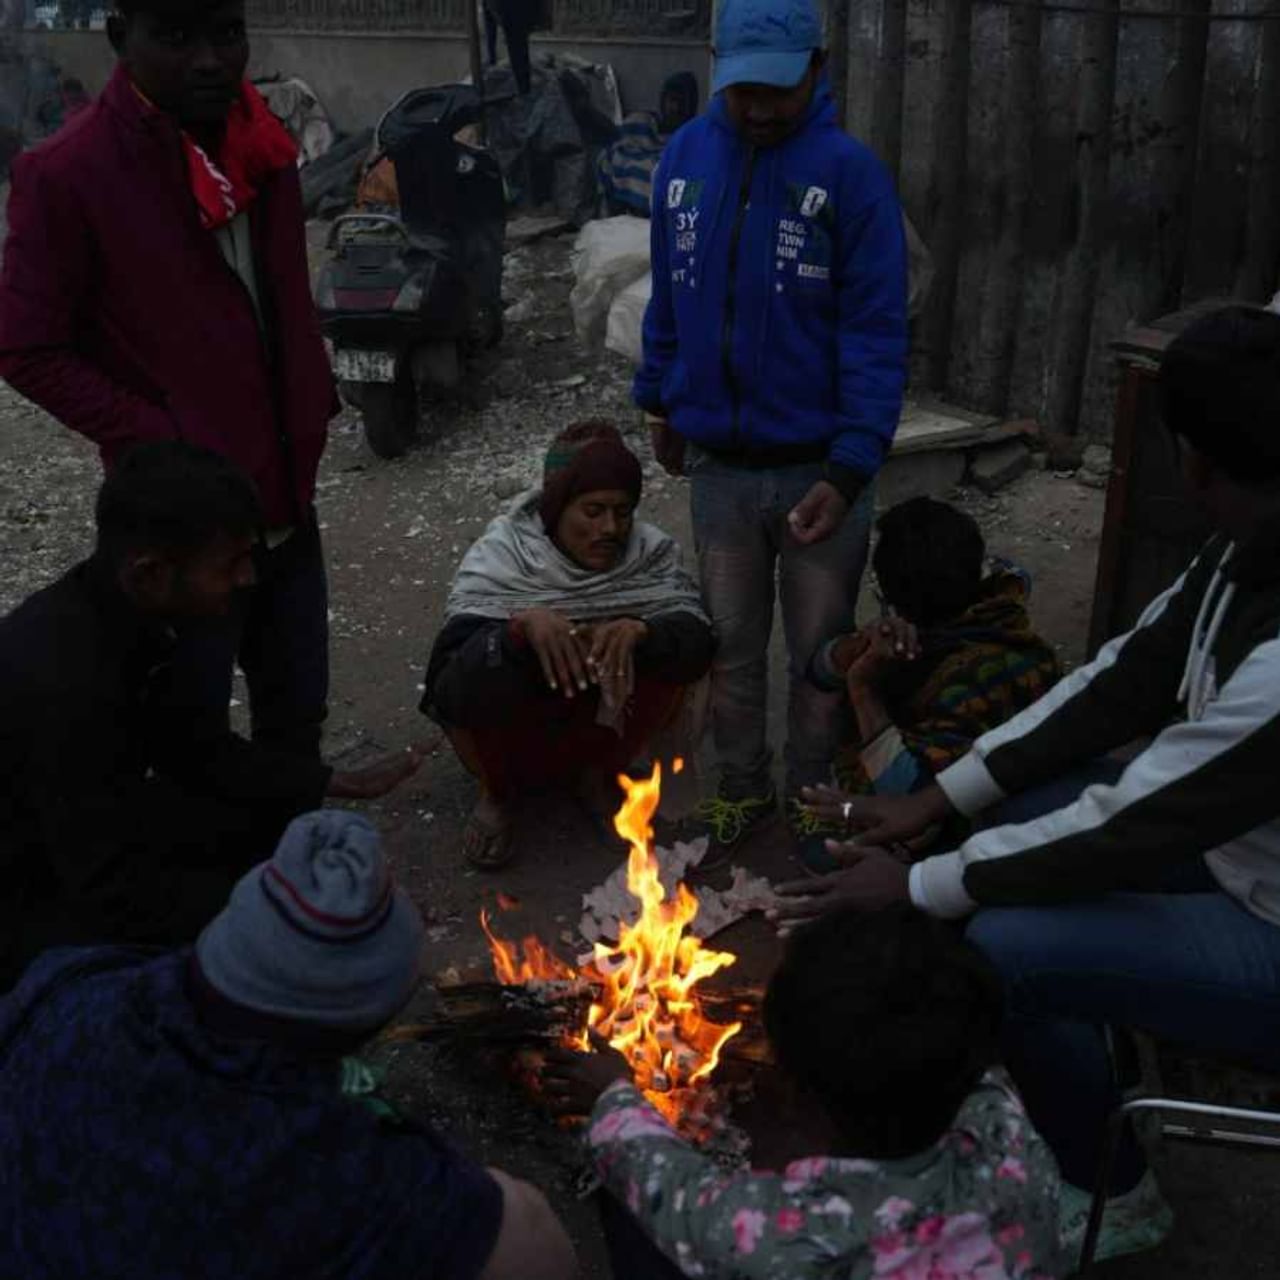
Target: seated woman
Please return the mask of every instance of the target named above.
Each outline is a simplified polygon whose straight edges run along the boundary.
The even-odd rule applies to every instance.
[[[684,1275],[741,1280],[804,1280],[808,1277],[1048,1277],[1057,1276],[1057,1167],[1004,1075],[993,1070],[1001,1005],[998,979],[981,955],[944,924],[900,908],[873,915],[831,914],[796,934],[765,995],[764,1022],[784,1084],[785,1101],[772,1112],[779,1151],[755,1150],[758,1169],[729,1172],[680,1138],[630,1082],[626,1061],[610,1049],[590,1055],[557,1054],[543,1082],[565,1111],[578,1113],[593,1102],[586,1138],[605,1191],[602,1207],[615,1280],[663,1280]]]
[[[557,435],[546,456],[543,487],[519,497],[509,512],[497,518],[465,555],[446,602],[445,623],[430,654],[421,709],[443,726],[462,761],[481,781],[481,795],[464,836],[465,855],[478,868],[493,870],[511,859],[510,804],[522,794],[566,782],[602,782],[626,767],[680,707],[685,690],[708,671],[716,643],[695,584],[682,567],[679,545],[660,529],[634,519],[642,484],[641,464],[609,423],[586,421]]]
[[[856,724],[856,738],[836,755],[835,774],[839,789],[821,788],[810,795],[813,838],[802,844],[801,855],[810,870],[827,871],[836,867],[822,843],[848,794],[906,795],[928,785],[936,774],[965,755],[975,740],[1036,701],[1062,674],[1055,651],[1033,630],[1025,607],[1029,587],[1024,576],[1004,566],[983,577],[986,547],[974,519],[943,502],[922,496],[897,505],[880,518],[873,566],[887,615],[855,633],[837,637],[818,650],[810,664],[810,679],[822,689],[846,687]]]

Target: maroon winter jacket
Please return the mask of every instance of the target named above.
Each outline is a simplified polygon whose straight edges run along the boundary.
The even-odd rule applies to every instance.
[[[336,396],[310,293],[299,182],[292,166],[269,178],[249,209],[264,322],[261,328],[247,290],[223,257],[213,233],[202,228],[188,185],[178,128],[170,118],[145,106],[119,68],[99,99],[51,139],[15,160],[0,295],[0,375],[18,391],[99,445],[106,466],[130,442],[176,436],[212,449],[238,464],[258,485],[269,528],[295,523],[308,508]]]

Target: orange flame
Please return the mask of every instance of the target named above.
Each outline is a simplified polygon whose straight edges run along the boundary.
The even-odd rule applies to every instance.
[[[586,978],[598,986],[598,997],[589,1010],[586,1029],[569,1039],[576,1048],[588,1047],[587,1027],[596,1031],[628,1059],[637,1085],[667,1118],[676,1124],[696,1100],[698,1089],[715,1071],[724,1045],[741,1030],[742,1023],[720,1025],[702,1017],[695,989],[699,982],[736,961],[732,953],[709,950],[687,930],[699,911],[696,896],[681,882],[670,899],[660,881],[660,865],[653,851],[651,820],[660,800],[661,767],[656,763],[649,779],[618,778],[626,797],[615,819],[615,829],[630,845],[626,875],[628,891],[640,902],[640,913],[633,926],[620,921],[617,945],[595,944],[593,964],[579,975],[532,936],[519,945],[495,937],[485,911],[480,921],[491,946],[496,974],[503,983],[521,983],[537,978]]]
[[[572,980],[580,976],[548,948],[534,935],[529,935],[520,944],[498,938],[491,930],[489,913],[482,908],[480,915],[481,926],[489,942],[496,976],[505,985],[520,985],[536,980]]]

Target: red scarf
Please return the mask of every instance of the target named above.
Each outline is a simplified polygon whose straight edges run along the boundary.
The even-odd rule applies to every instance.
[[[291,135],[269,109],[260,94],[246,81],[228,116],[219,153],[215,160],[183,130],[181,134],[191,191],[196,202],[202,225],[207,229],[216,229],[227,224],[252,203],[265,179],[296,163],[298,152]]]

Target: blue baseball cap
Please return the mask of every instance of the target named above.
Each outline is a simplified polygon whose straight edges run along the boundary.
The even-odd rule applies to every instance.
[[[730,86],[747,83],[789,88],[796,86],[804,77],[814,51],[823,48],[822,24],[813,0],[721,0],[717,16],[714,43],[715,61],[711,92],[717,93]]]

